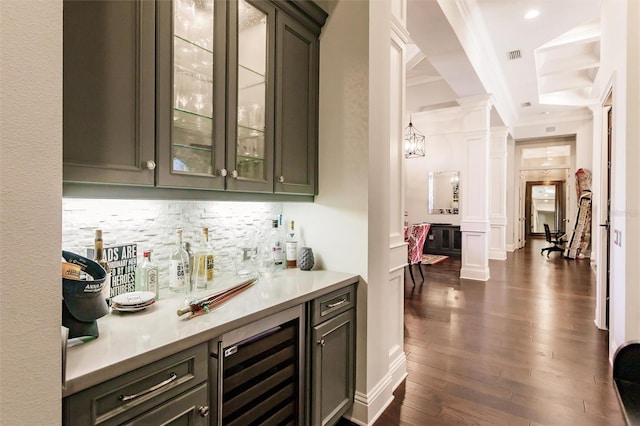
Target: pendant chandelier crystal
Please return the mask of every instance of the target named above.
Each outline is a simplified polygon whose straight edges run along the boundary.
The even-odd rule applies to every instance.
[[[410,122],[408,126],[405,130],[404,139],[404,148],[405,158],[425,157],[425,136],[415,129],[410,118]]]

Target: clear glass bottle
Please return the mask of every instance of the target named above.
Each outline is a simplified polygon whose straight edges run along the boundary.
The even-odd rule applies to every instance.
[[[102,231],[101,229],[95,229],[94,249],[94,253],[93,260],[104,268],[107,274],[107,276],[103,286],[103,293],[106,299],[107,298],[111,297],[111,272],[110,267],[107,261],[104,256],[104,251]]]
[[[297,234],[296,235],[294,220],[291,220],[286,234],[285,250],[286,256],[286,268],[297,268],[298,243]]]
[[[284,256],[283,249],[283,244],[281,234],[278,227],[279,219],[274,219],[272,222],[272,226],[269,238],[270,243],[271,247],[274,265],[276,270],[282,269],[283,265]]]
[[[188,253],[184,250],[182,240],[182,229],[178,229],[176,232],[176,242],[175,249],[170,256],[169,281],[169,287],[171,291],[178,292],[189,293],[191,286],[189,280],[189,258]]]
[[[136,268],[135,283],[135,287],[136,291],[147,291],[155,293],[155,300],[158,300],[159,296],[158,275],[158,269],[156,265],[151,262],[151,251],[144,251],[142,263]]]

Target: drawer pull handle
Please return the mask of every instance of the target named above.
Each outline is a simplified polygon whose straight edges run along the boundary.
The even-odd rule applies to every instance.
[[[347,298],[342,298],[340,301],[330,304],[327,305],[327,308],[333,308],[341,305],[347,302]]]
[[[147,389],[136,394],[128,395],[120,395],[119,398],[122,402],[127,402],[145,395],[157,390],[171,383],[177,379],[176,373],[171,373],[169,378]]]
[[[325,345],[325,341],[324,339],[320,339],[322,340],[317,341],[317,345],[318,344],[322,347],[326,346]]]
[[[201,417],[207,417],[210,411],[208,406],[200,406],[198,409],[198,411]]]

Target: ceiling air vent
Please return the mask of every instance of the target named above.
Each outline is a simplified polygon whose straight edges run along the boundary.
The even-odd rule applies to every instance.
[[[546,127],[546,132],[555,132],[556,130],[556,126],[549,126],[551,127]]]
[[[531,102],[523,102],[525,103],[521,103],[521,107],[529,107],[531,106]]]
[[[521,51],[519,50],[513,50],[515,51],[511,51],[507,52],[507,59],[509,60],[513,60],[521,58]]]

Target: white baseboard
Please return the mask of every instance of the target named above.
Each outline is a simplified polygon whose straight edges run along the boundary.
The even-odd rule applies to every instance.
[[[406,366],[406,362],[407,358],[405,353],[401,352],[392,362],[389,367],[389,371],[391,376],[392,390],[393,392],[403,382],[408,375]]]
[[[488,281],[490,277],[490,273],[488,269],[480,268],[465,268],[463,267],[460,271],[460,278],[473,280],[484,281]]]
[[[365,394],[358,391],[355,392],[354,405],[350,413],[347,413],[344,417],[356,424],[362,426],[367,426],[372,425],[382,414],[386,408],[390,405],[393,400],[393,386],[391,374],[387,374],[381,380],[369,393]]]

